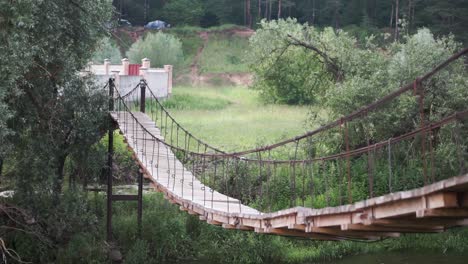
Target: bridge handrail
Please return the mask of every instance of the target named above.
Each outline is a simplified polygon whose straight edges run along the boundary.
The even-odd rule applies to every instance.
[[[345,123],[367,114],[382,105],[398,97],[404,93],[416,89],[421,82],[425,81],[457,59],[468,53],[468,47],[452,56],[421,77],[417,78],[412,82],[385,96],[376,101],[357,110],[346,116],[340,118],[316,129],[295,137],[284,140],[273,144],[260,147],[237,152],[226,152],[210,145],[196,137],[176,121],[174,117],[166,109],[155,95],[151,89],[148,89],[152,98],[160,108],[181,130],[201,144],[214,151],[216,153],[198,152],[194,152],[163,142],[164,144],[177,150],[180,150],[194,155],[216,157],[235,157],[242,160],[249,161],[259,161],[259,159],[245,157],[245,155],[267,151],[307,138],[311,137],[322,132],[342,125]],[[261,161],[265,163],[269,162],[276,163],[292,163],[310,162],[327,159],[334,159],[340,157],[345,157],[353,151],[344,152],[324,157],[317,157],[312,159],[298,160],[275,160],[265,159]],[[390,141],[386,140],[381,142],[368,146],[359,149],[359,151],[367,151],[373,146]],[[137,90],[138,85],[124,96],[120,96],[124,99]],[[142,81],[147,85],[146,80]],[[420,131],[418,129],[414,131]],[[411,134],[412,132],[407,133]]]
[[[313,158],[314,159],[270,160],[266,159],[261,161],[262,163],[281,164],[308,163],[320,161],[325,161],[339,159],[337,158],[349,157],[365,153],[371,150],[382,148],[390,144],[395,144],[406,139],[411,138],[423,132],[427,132],[456,120],[468,118],[468,109],[462,111],[456,112],[438,121],[429,124],[394,138],[390,138],[364,147],[331,155]],[[154,135],[151,131],[147,130],[143,124],[137,119],[123,99],[119,92],[115,89],[118,95],[117,99],[121,99],[126,111],[131,115],[135,122],[139,124],[145,132],[149,134],[152,138],[154,140],[172,149],[196,156],[204,157],[219,158],[227,157],[249,162],[258,162],[261,160],[237,156],[232,153],[201,153],[188,150],[168,143]]]
[[[226,153],[226,152],[205,142],[192,134],[179,123],[175,120],[175,119],[167,110],[162,104],[153,92],[151,88],[147,84],[146,80],[142,79],[145,84],[149,89],[148,89],[153,100],[155,100],[158,105],[171,120],[173,122],[184,132],[188,135],[195,139],[196,141],[210,149],[214,150],[216,152],[222,153]]]
[[[162,110],[180,129],[203,145],[213,150],[217,153],[222,153],[218,156],[231,156],[229,157],[237,156],[243,159],[248,159],[242,156],[254,153],[268,151],[285,145],[290,143],[297,142],[303,139],[313,136],[322,132],[342,125],[347,122],[354,120],[359,117],[366,115],[376,109],[380,106],[398,97],[404,93],[415,89],[421,82],[425,81],[450,64],[464,55],[468,54],[468,48],[465,48],[438,65],[424,75],[415,79],[414,81],[405,85],[372,103],[360,108],[350,114],[337,119],[316,129],[294,137],[272,144],[259,147],[236,152],[228,152],[212,146],[200,139],[196,137],[176,121],[174,117],[167,110],[157,98],[154,94],[151,89],[149,89],[151,96]],[[137,89],[135,88],[132,92]],[[146,80],[145,83],[147,85]]]
[[[466,54],[468,54],[468,48],[466,48],[453,55],[449,58],[437,66],[432,70],[421,77],[415,79],[414,82],[406,84],[406,85],[374,102],[359,109],[346,116],[344,116],[332,122],[317,129],[310,131],[298,136],[291,138],[269,145],[252,149],[242,151],[238,152],[233,152],[229,154],[239,156],[252,153],[266,151],[294,142],[298,141],[302,139],[310,137],[324,131],[340,126],[345,122],[353,120],[357,117],[364,115],[382,105],[396,98],[402,94],[408,91],[415,89],[415,86],[431,77],[439,71],[447,66],[452,62],[456,60]]]

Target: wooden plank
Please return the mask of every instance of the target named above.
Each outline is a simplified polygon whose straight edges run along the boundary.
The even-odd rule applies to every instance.
[[[333,215],[326,215],[314,217],[313,223],[314,223],[313,227],[324,227],[335,226],[339,226],[343,224],[349,224],[351,223],[352,215],[350,214],[337,214]]]
[[[236,226],[237,225],[226,224],[222,224],[222,227],[226,229],[240,230],[247,231],[252,231],[255,229],[252,227],[250,227],[238,225]]]
[[[261,229],[254,230],[258,233],[271,234],[285,236],[299,237],[315,239],[320,240],[336,240],[334,241],[345,240],[341,237],[339,237],[321,234],[309,233],[305,233],[300,231],[287,229],[270,229],[267,231],[265,231]]]
[[[445,226],[443,227],[450,226],[462,226],[468,224],[468,219],[464,220],[444,218],[421,218],[403,219],[397,218],[395,219],[377,219],[366,221],[363,225],[375,225],[391,227],[400,227],[419,228],[423,227],[424,228],[431,228]]]
[[[359,238],[364,238],[368,240],[376,240],[380,239],[384,237],[399,237],[401,233],[395,232],[390,232],[368,231],[346,231],[342,230],[339,228],[330,228],[316,227],[312,227],[311,232],[317,233],[326,234],[337,236],[341,236]]]
[[[468,209],[464,208],[446,208],[442,209],[438,208],[440,209],[432,209],[420,210],[416,212],[416,218],[433,217],[441,217],[462,218],[468,218]]]
[[[357,224],[343,224],[345,225],[341,225],[341,230],[349,230],[364,231],[383,232],[387,232],[410,233],[436,233],[444,231],[444,227],[442,226],[428,227],[422,227],[418,228],[414,227],[399,227],[377,226],[372,226]]]

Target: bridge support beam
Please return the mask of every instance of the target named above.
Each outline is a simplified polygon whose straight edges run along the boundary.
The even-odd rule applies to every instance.
[[[113,164],[113,157],[114,149],[113,145],[114,139],[114,126],[112,116],[111,118],[111,123],[109,127],[108,134],[108,146],[107,179],[107,216],[106,237],[108,242],[112,242],[112,203],[116,201],[137,201],[138,204],[137,213],[138,233],[141,238],[142,227],[143,193],[143,171],[139,169],[138,176],[138,191],[137,195],[113,195],[113,174],[112,170]],[[114,111],[114,92],[115,86],[114,79],[110,77],[109,82],[109,110],[110,112]],[[144,91],[145,87],[143,85],[141,95],[142,95],[142,103],[141,107],[143,113],[144,112],[145,104],[145,93]],[[142,83],[144,85],[143,80]]]
[[[142,230],[142,207],[143,203],[142,199],[143,195],[143,174],[140,170],[138,178],[138,193],[137,197],[138,203],[137,215],[138,233],[141,238]]]
[[[113,182],[112,181],[113,177],[112,173],[113,161],[113,133],[114,131],[112,122],[112,118],[110,118],[111,122],[109,125],[108,136],[108,152],[107,159],[108,157],[107,168],[107,226],[106,224],[107,232],[107,241],[111,242],[112,238],[112,186]],[[109,111],[114,111],[114,90],[115,88],[114,79],[110,77],[109,82]]]

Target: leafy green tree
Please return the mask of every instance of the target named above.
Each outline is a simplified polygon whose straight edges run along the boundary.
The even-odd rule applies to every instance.
[[[93,63],[100,64],[102,64],[105,59],[109,59],[111,63],[117,64],[121,62],[121,55],[119,50],[117,46],[108,38],[104,38],[99,41],[98,46],[98,47],[95,51],[92,58]]]
[[[59,244],[65,241],[70,233],[78,231],[85,225],[94,225],[86,219],[80,220],[74,218],[85,214],[86,209],[82,199],[74,199],[72,192],[70,202],[64,202],[62,189],[65,176],[65,162],[74,153],[89,148],[100,139],[106,127],[107,114],[106,109],[107,102],[106,91],[96,86],[92,80],[80,77],[77,73],[84,68],[105,32],[103,25],[110,20],[112,8],[108,0],[88,0],[12,1],[0,0],[0,48],[2,52],[0,56],[0,83],[1,109],[0,120],[5,120],[10,135],[6,138],[13,150],[9,152],[12,174],[16,182],[15,199],[19,206],[30,210],[36,220],[43,223],[52,242]],[[47,251],[38,252],[33,262],[50,262]],[[19,250],[20,255],[30,252]]]
[[[343,79],[345,74],[355,70],[352,66],[354,57],[346,51],[354,47],[356,40],[341,31],[335,32],[331,27],[321,31],[313,27],[300,24],[294,19],[281,20],[275,21],[261,21],[261,27],[250,40],[250,53],[248,57],[250,66],[255,75],[254,88],[258,89],[264,94],[264,98],[268,101],[292,104],[301,104],[312,103],[321,97],[326,89],[336,81]]]
[[[182,45],[179,39],[171,35],[160,32],[156,33],[151,33],[147,35],[142,39],[140,39],[132,45],[127,53],[127,57],[134,63],[139,63],[143,58],[147,58],[151,60],[151,65],[161,67],[164,65],[173,65],[178,66],[183,60],[183,56]]]
[[[328,89],[325,103],[332,112],[334,117],[345,115],[364,105],[371,103],[401,86],[411,82],[448,58],[460,48],[459,44],[454,41],[453,37],[436,38],[428,29],[421,29],[416,34],[404,36],[403,42],[392,45],[385,57],[379,49],[368,47],[359,52],[351,48],[347,52],[351,54],[356,54],[352,60],[356,62],[352,68],[357,70],[347,76],[344,81]],[[461,61],[455,63],[449,68],[436,75],[429,81],[424,83],[426,116],[429,120],[436,121],[456,111],[461,111],[468,102],[468,96],[466,76],[466,70]],[[396,136],[414,129],[415,124],[419,124],[419,112],[416,100],[411,93],[387,106],[386,111],[372,116],[371,120],[375,138],[383,139]]]
[[[204,13],[202,3],[198,0],[173,0],[164,5],[162,17],[167,21],[172,24],[177,25],[199,25],[200,20]]]

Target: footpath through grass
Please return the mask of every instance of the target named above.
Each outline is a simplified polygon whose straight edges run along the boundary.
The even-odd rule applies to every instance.
[[[240,87],[207,88],[202,87],[175,87],[173,97],[163,103],[175,118],[179,122],[196,136],[208,143],[226,150],[231,151],[255,147],[266,144],[275,142],[281,139],[288,138],[305,132],[305,121],[311,108],[304,106],[266,105],[261,102],[257,92],[248,88]]]

